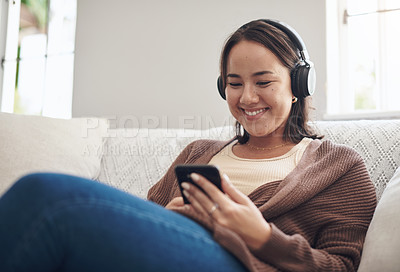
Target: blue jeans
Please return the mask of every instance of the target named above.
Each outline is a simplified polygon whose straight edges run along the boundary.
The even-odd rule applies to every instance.
[[[119,271],[246,271],[242,263],[213,240],[212,234],[194,221],[151,202],[136,197],[100,183],[77,177],[57,174],[33,174],[20,179],[0,200],[0,271]]]

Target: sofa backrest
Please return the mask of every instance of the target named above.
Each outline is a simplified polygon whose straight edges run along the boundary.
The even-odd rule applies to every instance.
[[[107,129],[106,120],[97,118],[75,118],[71,120],[66,120],[42,117],[0,113],[0,195],[19,177],[25,174],[36,171],[53,171],[79,175],[98,180],[144,198],[146,197],[148,189],[161,178],[175,158],[186,145],[195,140],[203,138],[222,140],[227,140],[234,137],[234,129],[230,126],[201,130],[179,129]],[[378,200],[382,194],[388,182],[400,164],[400,120],[363,120],[361,121],[319,121],[312,124],[327,139],[353,147],[363,157],[372,180],[375,186]]]
[[[234,127],[228,127],[213,128],[208,130],[158,129],[146,129],[142,130],[130,129],[120,129],[110,130],[110,136],[105,140],[104,152],[101,165],[99,180],[141,197],[145,198],[149,188],[161,178],[180,151],[188,144],[197,139],[203,138],[225,140],[231,139],[234,135]],[[325,135],[325,139],[329,139],[336,143],[348,145],[358,151],[363,158],[375,187],[378,199],[382,194],[388,182],[400,164],[400,120],[362,120],[360,121],[318,121],[312,124],[320,134]]]
[[[379,200],[387,184],[397,169],[400,165],[400,120],[363,120],[359,121],[321,121],[316,123],[321,132],[329,139],[337,143],[344,144],[354,148],[363,158],[376,190],[378,200]]]

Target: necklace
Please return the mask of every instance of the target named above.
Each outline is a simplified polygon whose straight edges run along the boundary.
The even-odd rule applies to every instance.
[[[283,144],[267,148],[258,147],[250,144],[251,143],[247,142],[245,143],[251,148],[256,150],[260,150],[264,151],[267,150],[271,150],[281,147],[288,145],[288,142],[287,142]]]

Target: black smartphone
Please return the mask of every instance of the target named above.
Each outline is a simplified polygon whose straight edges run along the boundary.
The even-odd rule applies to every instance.
[[[213,165],[198,165],[192,164],[194,165],[178,165],[175,167],[175,171],[181,192],[185,204],[190,204],[186,197],[182,194],[183,189],[181,185],[182,182],[188,182],[198,187],[204,192],[195,182],[191,179],[190,174],[195,173],[201,175],[207,179],[211,182],[222,191],[221,184],[221,180],[220,173],[217,167]]]

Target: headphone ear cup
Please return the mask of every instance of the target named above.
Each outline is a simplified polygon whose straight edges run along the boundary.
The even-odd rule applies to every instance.
[[[314,65],[311,61],[307,61],[307,65],[309,66],[308,70],[307,81],[308,91],[308,95],[313,95],[315,91],[316,85],[316,74],[315,70]]]
[[[314,67],[312,63],[303,63],[296,66],[293,70],[291,74],[291,82],[293,95],[299,98],[303,98],[309,96],[313,94],[315,89],[315,71]]]
[[[217,80],[217,86],[219,93],[224,100],[226,100],[225,88],[224,88],[221,76],[219,76]]]

